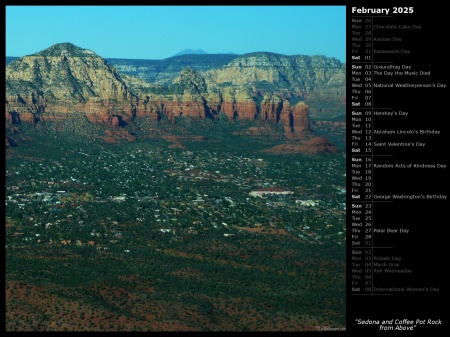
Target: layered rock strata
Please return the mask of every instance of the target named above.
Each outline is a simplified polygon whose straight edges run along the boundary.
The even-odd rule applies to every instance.
[[[287,139],[292,140],[302,139],[310,131],[309,106],[297,98],[320,85],[339,85],[343,82],[341,64],[336,60],[323,57],[289,57],[268,53],[255,53],[235,58],[226,65],[200,73],[189,68],[183,70],[169,86],[158,86],[134,77],[119,74],[115,68],[92,51],[75,46],[69,43],[61,43],[35,54],[14,60],[6,68],[6,96],[5,117],[10,124],[25,122],[32,124],[49,121],[61,121],[76,112],[83,112],[90,122],[120,128],[132,123],[137,118],[149,116],[156,121],[166,119],[173,123],[179,118],[186,117],[197,119],[209,118],[216,119],[223,113],[230,122],[258,122],[272,125],[281,124]],[[296,104],[290,105],[294,96]]]

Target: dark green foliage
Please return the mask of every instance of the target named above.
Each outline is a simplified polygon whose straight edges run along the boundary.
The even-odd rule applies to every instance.
[[[345,186],[345,159],[341,155],[305,156],[301,155],[279,156],[259,151],[278,143],[268,140],[253,140],[239,136],[230,137],[231,132],[246,128],[244,124],[219,123],[220,128],[211,128],[216,121],[198,122],[185,120],[177,126],[207,136],[204,142],[184,142],[185,148],[169,148],[169,143],[161,139],[145,139],[114,145],[104,143],[88,135],[100,135],[96,127],[82,118],[57,124],[49,123],[45,126],[20,126],[32,139],[22,141],[11,157],[6,159],[6,275],[7,279],[39,286],[71,301],[82,299],[94,307],[132,319],[144,320],[144,313],[139,313],[139,301],[155,303],[159,301],[182,304],[208,318],[202,325],[204,330],[214,330],[224,319],[232,320],[218,305],[238,300],[242,302],[236,309],[256,313],[268,320],[282,314],[292,318],[304,313],[339,326],[345,325],[345,235],[340,234],[345,226],[345,215],[341,212],[345,197],[336,187]],[[265,184],[294,190],[294,197],[261,199],[249,197],[248,192]],[[143,293],[139,287],[155,289],[132,301],[128,297],[110,298],[100,291],[105,287],[125,290],[127,294]],[[320,199],[318,207],[301,207],[294,203],[296,199]],[[250,329],[245,322],[235,321],[234,326],[240,330]],[[257,223],[262,223],[262,232],[250,231]],[[38,193],[48,194],[53,200],[45,201]],[[71,244],[63,245],[62,240],[71,240]],[[65,191],[68,195],[58,195],[56,191]]]

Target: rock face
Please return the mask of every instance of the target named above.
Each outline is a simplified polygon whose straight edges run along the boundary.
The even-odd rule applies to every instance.
[[[170,85],[183,68],[190,67],[196,70],[207,82],[209,94],[212,84],[220,90],[223,100],[223,111],[228,116],[229,120],[239,119],[236,110],[235,96],[242,96],[242,92],[249,92],[257,107],[262,119],[271,121],[265,115],[264,108],[261,103],[267,104],[268,95],[276,95],[283,100],[294,102],[302,99],[310,108],[310,113],[315,116],[321,116],[329,119],[345,112],[346,78],[346,66],[336,59],[323,56],[310,56],[300,55],[288,56],[264,52],[258,52],[241,55],[187,55],[161,60],[133,60],[109,59],[111,64],[117,67],[121,73],[136,76],[155,84],[164,85]],[[215,99],[214,104],[210,104],[211,96],[208,101],[209,106],[215,105],[214,110],[218,110],[217,105],[221,99]],[[248,119],[252,115],[242,110],[240,115]],[[246,93],[244,99],[249,99]]]
[[[11,121],[21,121],[34,123],[42,119],[60,119],[75,111],[81,111],[85,112],[89,120],[96,123],[102,123],[119,124],[119,121],[128,122],[132,119],[132,107],[136,100],[130,92],[125,83],[115,69],[109,65],[100,57],[90,50],[80,48],[68,43],[62,43],[35,54],[18,59],[10,63],[6,68],[6,118]]]
[[[291,113],[292,115],[292,131],[294,134],[302,134],[308,131],[310,131],[309,108],[304,102],[300,101],[299,103],[295,105]]]
[[[261,91],[284,91],[288,90],[304,94],[315,90],[321,87],[340,86],[345,86],[345,72],[342,63],[335,59],[322,56],[306,56],[302,55],[288,56],[278,54],[263,52],[251,53],[234,59],[226,65],[206,71],[204,74],[205,78],[219,84],[228,83],[235,85],[251,85]]]
[[[232,122],[236,120],[249,121],[255,121],[257,114],[257,108],[256,103],[252,97],[250,92],[247,90],[239,88],[237,89],[228,88],[224,92],[222,96],[221,111],[227,116],[228,120]]]
[[[120,73],[132,76],[153,84],[164,86],[171,85],[173,81],[184,68],[191,68],[201,73],[211,69],[225,65],[232,60],[240,56],[237,55],[221,54],[210,55],[192,54],[187,55],[183,55],[171,57],[163,60],[141,60],[119,59],[107,58],[108,63],[114,66]]]
[[[283,108],[283,102],[281,98],[277,95],[265,94],[261,103],[261,116],[262,120],[266,121],[270,121],[272,123],[278,123],[280,119],[280,114]]]
[[[167,120],[175,124],[179,118],[204,119],[217,119],[224,114],[229,122],[256,122],[260,125],[281,125],[286,139],[294,141],[303,139],[310,131],[309,106],[301,99],[312,95],[317,98],[321,93],[345,86],[345,69],[339,61],[321,56],[286,56],[268,53],[255,53],[230,57],[228,63],[216,63],[216,67],[198,71],[185,67],[173,80],[170,85],[160,85],[126,74],[121,74],[105,60],[92,51],[68,43],[54,45],[40,52],[14,60],[6,66],[6,92],[5,119],[12,125],[23,122],[33,124],[49,121],[61,121],[77,112],[83,112],[91,123],[110,125],[118,130],[134,122],[136,118],[149,117],[156,121]]]

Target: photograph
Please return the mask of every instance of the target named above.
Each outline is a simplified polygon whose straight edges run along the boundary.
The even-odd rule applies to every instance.
[[[6,65],[5,74],[5,331],[14,332],[248,331],[346,331],[347,327],[347,242],[347,110],[347,6],[249,6],[52,6],[6,5],[5,10]]]

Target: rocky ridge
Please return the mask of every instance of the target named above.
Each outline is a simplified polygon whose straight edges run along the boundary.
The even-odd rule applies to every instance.
[[[109,125],[116,128],[124,128],[138,118],[150,116],[155,121],[167,120],[175,124],[177,118],[189,117],[199,120],[207,118],[213,120],[219,119],[222,114],[231,122],[255,122],[282,126],[286,140],[298,141],[310,136],[309,106],[299,98],[314,92],[314,83],[318,86],[339,88],[345,80],[338,61],[321,57],[288,57],[267,53],[256,53],[232,59],[227,65],[201,72],[188,68],[183,69],[169,86],[165,86],[147,82],[142,79],[118,72],[116,68],[92,51],[75,46],[69,43],[61,43],[40,52],[14,60],[6,68],[6,119],[12,125],[24,122],[35,124],[41,122],[62,120],[77,112],[84,112],[90,122]],[[329,64],[325,70],[310,72],[306,69],[308,62],[312,64]],[[300,66],[304,67],[303,75],[298,74]]]

